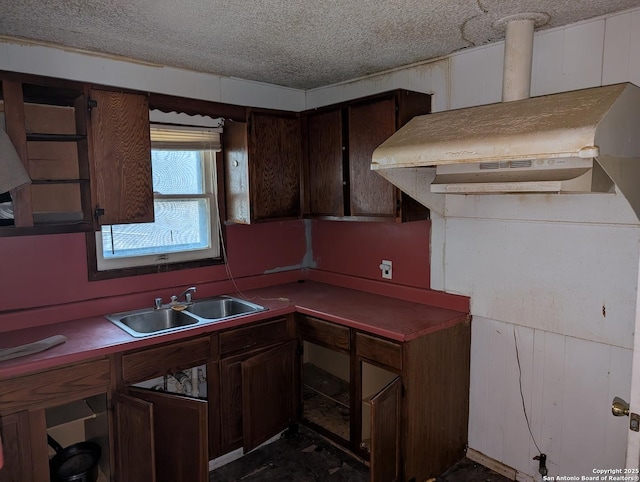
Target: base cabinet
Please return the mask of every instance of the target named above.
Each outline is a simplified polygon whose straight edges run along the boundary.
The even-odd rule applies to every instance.
[[[131,481],[168,482],[182,480],[197,482],[206,482],[208,478],[208,407],[206,401],[177,395],[136,388],[132,388],[128,394],[116,394],[116,423],[118,438],[116,453],[118,470],[122,481]]]
[[[99,467],[102,476],[108,480],[111,476],[110,437],[107,403],[109,388],[110,365],[107,359],[99,359],[3,380],[0,395],[0,433],[4,455],[5,465],[0,471],[0,482],[40,482],[50,480],[49,459],[56,453],[48,445],[46,436],[50,435],[64,447],[83,441],[91,441],[99,444],[102,449]]]
[[[241,447],[248,452],[284,429],[296,418],[295,385],[295,366],[294,362],[297,343],[293,340],[263,349],[259,349],[222,359],[220,363],[220,378],[221,382],[220,399],[222,427],[222,454]]]
[[[117,391],[114,395],[114,430],[116,434],[115,455],[119,481],[132,482],[136,481],[163,482],[186,480],[193,482],[204,482],[208,481],[209,441],[210,433],[215,434],[217,425],[210,426],[209,419],[211,411],[208,398],[213,398],[213,408],[217,407],[216,399],[210,389],[209,370],[217,371],[217,347],[218,339],[216,335],[208,335],[117,355],[114,364],[117,369]],[[191,389],[178,393],[174,389],[178,379],[185,381]],[[201,380],[197,377],[202,369],[203,383],[207,383],[207,391],[200,392]],[[192,373],[188,378],[186,372]],[[171,387],[169,381],[175,382]]]
[[[0,482],[24,482],[35,481],[34,472],[38,470],[34,466],[32,454],[30,436],[29,412],[23,411],[6,416],[0,417],[0,432],[3,448],[5,465],[0,471]]]
[[[401,404],[401,380],[397,376],[394,380],[373,397],[370,402],[370,418],[363,420],[363,427],[368,420],[371,444],[370,451],[371,482],[398,481],[400,473],[400,442]]]
[[[425,480],[438,475],[464,455],[467,438],[470,344],[470,323],[464,323],[404,342],[394,341],[309,316],[299,315],[297,327],[302,353],[299,361],[301,368],[302,422],[368,461],[370,465],[370,481],[377,482]]]

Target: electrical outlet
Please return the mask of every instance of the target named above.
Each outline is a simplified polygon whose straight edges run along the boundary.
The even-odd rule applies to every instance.
[[[379,267],[382,273],[382,278],[385,279],[392,279],[392,261],[386,260],[382,260],[381,265],[380,263]]]

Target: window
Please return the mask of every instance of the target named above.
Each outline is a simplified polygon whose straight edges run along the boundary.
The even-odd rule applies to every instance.
[[[220,259],[220,244],[215,153],[220,150],[219,129],[213,129],[152,125],[151,130],[152,165],[155,221],[151,223],[130,224],[103,226],[101,232],[96,233],[96,257],[98,271],[173,263],[204,259]]]

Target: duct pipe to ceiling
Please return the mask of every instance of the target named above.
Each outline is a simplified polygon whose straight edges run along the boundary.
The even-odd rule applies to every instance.
[[[530,96],[534,32],[534,19],[519,19],[517,20],[510,20],[506,25],[506,30],[504,58],[502,101],[507,102],[524,99]]]

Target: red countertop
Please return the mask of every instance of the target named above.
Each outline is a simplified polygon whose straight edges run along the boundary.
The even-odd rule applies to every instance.
[[[133,337],[101,316],[92,317],[19,330],[0,333],[0,348],[13,347],[43,339],[55,335],[67,336],[67,342],[42,352],[31,355],[0,362],[0,379],[39,371],[127,350],[173,341],[275,317],[296,311],[398,341],[406,341],[468,320],[468,313],[342,287],[311,281],[300,283],[290,283],[231,294],[266,307],[266,311],[236,318],[223,322],[213,323],[187,328],[176,332],[140,338]]]

